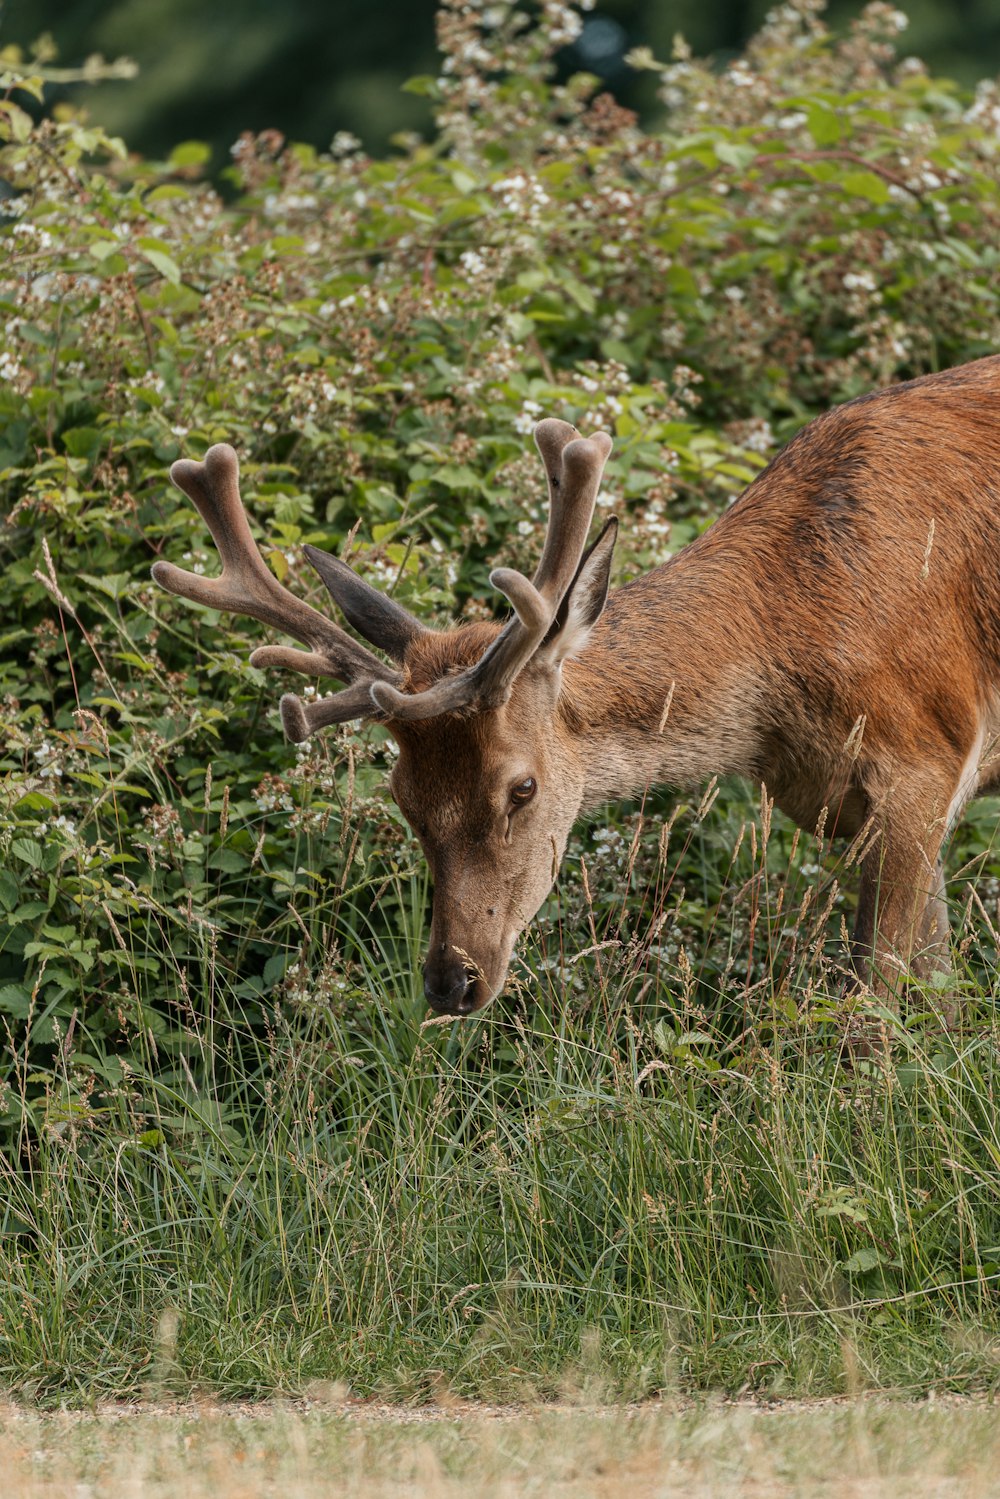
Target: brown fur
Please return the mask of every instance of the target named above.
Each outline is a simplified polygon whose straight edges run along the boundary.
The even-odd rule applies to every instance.
[[[404,688],[411,693],[422,692],[445,676],[475,664],[499,633],[501,627],[493,621],[477,621],[446,631],[425,634],[412,642],[406,654],[404,665]]]
[[[1000,726],[1000,356],[858,399],[817,419],[796,438],[714,526],[665,565],[613,592],[580,657],[548,671],[536,661],[516,680],[507,704],[459,729],[452,718],[421,724],[419,752],[407,725],[394,781],[424,819],[433,871],[462,864],[466,894],[435,937],[463,948],[485,975],[480,1003],[502,983],[506,940],[483,941],[486,906],[475,897],[475,880],[486,882],[491,909],[505,878],[499,824],[508,779],[537,764],[559,783],[543,817],[541,773],[533,826],[511,878],[534,887],[520,914],[542,898],[578,807],[658,782],[682,786],[730,773],[764,783],[779,807],[810,831],[825,814],[827,831],[854,836],[871,823],[870,847],[863,860],[853,954],[859,977],[892,990],[901,971],[933,969],[945,961],[947,929],[941,894],[940,851],[965,798],[1000,782],[1000,761],[992,749]],[[405,666],[414,689],[473,660],[493,628],[479,625],[419,642]],[[449,813],[442,823],[437,810],[445,786]]]

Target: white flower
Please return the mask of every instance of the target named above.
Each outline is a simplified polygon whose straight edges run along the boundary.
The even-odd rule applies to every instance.
[[[337,157],[343,157],[361,149],[361,140],[349,131],[341,130],[335,133],[331,146],[331,153]]]
[[[842,279],[842,283],[846,290],[873,291],[877,288],[874,277],[867,272],[847,272]]]
[[[770,424],[766,419],[760,418],[755,420],[750,430],[744,438],[742,446],[748,450],[762,454],[770,453],[774,445],[774,435]]]
[[[527,398],[523,403],[521,412],[514,419],[514,427],[517,432],[527,435],[532,433],[542,410],[541,404]]]
[[[752,87],[756,81],[755,77],[744,60],[739,59],[724,76],[725,80],[738,87]]]
[[[63,773],[62,767],[55,761],[56,749],[49,741],[44,740],[33,753],[38,766],[38,773],[43,778],[54,778],[61,777]]]

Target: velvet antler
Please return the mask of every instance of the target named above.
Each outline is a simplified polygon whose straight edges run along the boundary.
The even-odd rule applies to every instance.
[[[321,727],[359,717],[379,716],[369,692],[373,683],[396,684],[402,677],[346,632],[282,586],[268,569],[253,539],[239,490],[239,464],[234,450],[225,443],[211,447],[202,462],[181,459],[171,467],[171,480],[192,500],[210,530],[223,563],[221,575],[209,579],[162,560],[152,566],[154,580],[169,591],[214,609],[246,615],[279,629],[310,648],[304,651],[285,646],[264,646],[253,650],[250,659],[255,666],[284,668],[312,675],[329,676],[349,684],[342,692],[307,704],[291,693],[281,699],[282,720],[289,739],[300,741]],[[311,546],[306,554],[342,605],[349,621],[364,629],[371,642],[399,659],[406,642],[425,627],[362,581],[343,563]]]
[[[515,614],[477,663],[455,676],[445,677],[420,693],[407,693],[388,680],[374,682],[370,691],[375,702],[390,720],[415,721],[450,712],[476,710],[501,705],[509,695],[515,679],[546,638],[581,563],[604,468],[613,443],[602,431],[585,440],[569,423],[547,418],[535,427],[535,441],[546,468],[549,490],[550,514],[542,556],[532,581],[513,569],[494,569],[489,580],[512,604]]]

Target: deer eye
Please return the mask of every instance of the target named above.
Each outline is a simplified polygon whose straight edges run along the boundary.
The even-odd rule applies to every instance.
[[[537,783],[533,777],[529,777],[511,788],[510,795],[510,801],[513,807],[523,806],[530,801],[535,794],[537,787]]]

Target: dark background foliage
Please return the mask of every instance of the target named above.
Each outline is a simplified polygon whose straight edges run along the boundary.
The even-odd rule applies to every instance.
[[[353,131],[370,151],[383,150],[395,132],[413,128],[428,134],[431,120],[424,101],[400,91],[406,78],[435,70],[435,0],[222,0],[212,5],[190,0],[7,0],[0,18],[0,42],[28,45],[42,32],[50,32],[62,58],[79,59],[94,52],[135,58],[142,72],[139,87],[111,82],[86,95],[93,117],[145,155],[164,155],[180,140],[193,137],[212,143],[217,170],[241,131],[271,128],[324,149],[338,129]],[[602,78],[620,100],[652,123],[662,112],[649,80],[624,64],[625,52],[638,45],[650,45],[658,57],[669,58],[675,34],[681,33],[698,56],[711,56],[721,66],[741,50],[772,7],[767,0],[603,0],[587,15],[582,36],[559,56],[563,72],[584,68]],[[909,22],[901,47],[923,58],[933,70],[968,84],[1000,68],[1000,9],[993,0],[916,0],[905,7]],[[860,8],[854,0],[834,0],[825,13],[832,29],[843,31]]]

